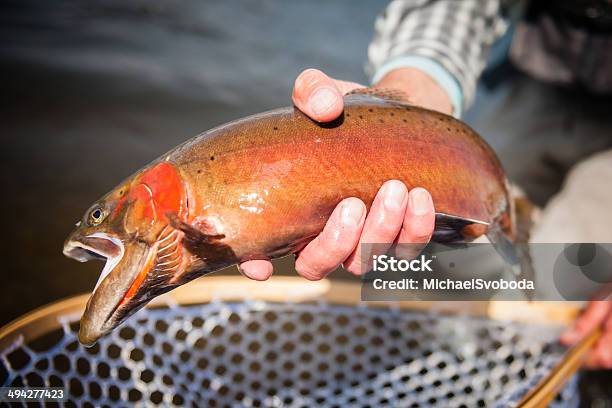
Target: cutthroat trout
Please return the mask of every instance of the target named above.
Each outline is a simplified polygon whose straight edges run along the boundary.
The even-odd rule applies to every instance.
[[[433,240],[439,242],[470,241],[482,235],[513,242],[516,237],[513,209],[504,172],[492,149],[469,127],[449,116],[366,93],[346,96],[343,115],[332,123],[318,124],[293,107],[275,110],[232,122],[206,132],[182,144],[137,172],[99,200],[89,209],[65,243],[64,254],[82,262],[96,257],[107,260],[81,321],[79,340],[85,344],[92,344],[153,298],[204,274],[247,260],[276,258],[297,252],[320,232],[336,205],[346,197],[359,197],[369,207],[382,183],[391,179],[402,180],[410,189],[421,185],[431,193],[436,210],[436,225]]]

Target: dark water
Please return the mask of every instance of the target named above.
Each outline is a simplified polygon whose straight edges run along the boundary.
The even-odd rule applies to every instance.
[[[63,241],[86,208],[123,178],[182,141],[206,129],[238,117],[289,104],[292,81],[303,68],[317,66],[335,76],[365,82],[363,67],[375,17],[386,1],[359,0],[321,1],[229,1],[225,2],[181,1],[17,1],[0,3],[1,136],[0,140],[3,229],[0,295],[0,325],[47,302],[92,289],[102,265],[93,261],[82,265],[61,255]]]

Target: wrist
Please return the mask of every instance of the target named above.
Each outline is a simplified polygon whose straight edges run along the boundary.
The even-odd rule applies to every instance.
[[[392,70],[384,75],[374,86],[378,88],[396,89],[406,93],[413,104],[429,109],[434,110],[451,115],[453,114],[453,104],[449,95],[433,78],[423,71],[417,68],[409,67],[403,67]]]

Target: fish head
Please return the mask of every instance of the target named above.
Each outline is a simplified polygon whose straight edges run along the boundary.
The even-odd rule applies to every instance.
[[[186,191],[180,175],[174,166],[167,162],[161,162],[146,168],[118,186],[88,209],[84,216],[64,244],[64,255],[83,262],[93,259],[102,259],[106,262],[80,322],[79,340],[85,345],[92,345],[102,336],[109,332],[153,298],[177,286],[176,277],[185,269],[188,256],[184,256],[184,249],[181,244],[182,233],[170,226],[172,217],[185,217],[187,210]]]

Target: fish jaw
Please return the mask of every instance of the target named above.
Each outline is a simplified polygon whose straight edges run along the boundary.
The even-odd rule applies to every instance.
[[[118,260],[108,260],[106,265],[87,304],[80,321],[79,340],[84,345],[93,345],[97,340],[111,331],[146,303],[142,301],[138,304],[127,297],[131,289],[136,283],[137,277],[148,274],[150,270],[150,259],[155,256],[149,246],[136,241],[125,245],[124,256]],[[141,280],[138,284],[143,285]]]
[[[121,240],[108,234],[102,233],[95,233],[82,237],[78,236],[77,233],[73,233],[69,239],[65,242],[63,250],[64,255],[80,262],[86,262],[92,259],[106,260],[119,259],[123,256],[123,244]]]
[[[147,283],[149,275],[154,270],[157,246],[148,244],[137,240],[125,242],[113,236],[102,233],[97,233],[81,238],[71,239],[64,245],[64,254],[82,262],[92,259],[105,258],[106,263],[86,307],[80,322],[79,340],[83,345],[92,345],[101,337],[111,331],[148,302],[152,297]],[[169,286],[175,287],[156,281],[157,289],[155,296],[159,294],[159,290]]]

